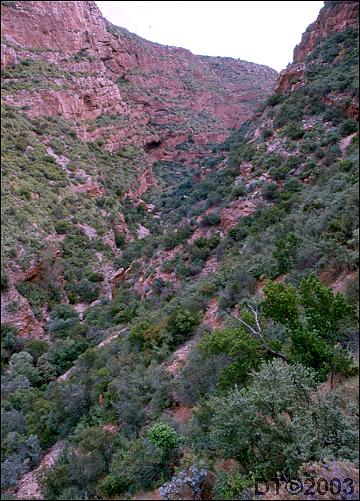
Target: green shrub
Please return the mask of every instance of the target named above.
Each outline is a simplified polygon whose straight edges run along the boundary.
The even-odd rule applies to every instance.
[[[8,288],[8,277],[6,273],[2,271],[1,272],[1,292],[7,292]]]
[[[67,304],[57,304],[52,308],[51,313],[51,319],[61,319],[65,320],[73,318],[79,319],[79,316],[75,309],[71,306]]]
[[[339,131],[342,137],[348,136],[349,135],[357,131],[358,127],[357,122],[353,119],[348,119],[344,121],[343,121],[340,127],[340,131]]]
[[[95,283],[99,282],[103,282],[104,278],[104,277],[103,273],[99,272],[90,272],[89,274],[88,272],[87,279],[91,282],[95,282]]]
[[[94,301],[98,298],[100,291],[99,285],[89,281],[88,279],[84,278],[79,283],[75,285],[75,291],[78,295],[80,301],[83,302],[90,303]]]
[[[220,224],[220,219],[221,221],[220,215],[221,214],[217,212],[213,212],[203,216],[201,221],[201,225],[206,227],[207,226],[216,226]]]
[[[167,328],[169,332],[173,335],[175,345],[180,344],[190,335],[194,332],[195,328],[199,325],[200,321],[200,314],[197,312],[192,312],[188,310],[179,308],[172,311],[169,317],[169,320]]]
[[[278,273],[281,274],[287,273],[289,271],[294,267],[297,256],[297,252],[300,240],[296,234],[292,233],[289,233],[286,238],[281,238],[275,241],[275,246],[276,248],[272,255],[277,259],[278,265]]]
[[[287,175],[289,172],[289,167],[285,164],[283,164],[278,167],[270,169],[269,173],[272,179],[273,179],[276,181],[285,179]]]
[[[45,306],[49,298],[47,292],[41,287],[34,283],[28,282],[23,282],[19,284],[18,283],[17,288],[22,295],[27,298],[35,315],[35,316],[39,316],[41,307]]]
[[[265,199],[271,201],[277,199],[278,195],[278,187],[276,183],[268,183],[264,185],[263,191],[263,195]]]
[[[126,492],[133,493],[137,490],[141,489],[145,490],[151,488],[161,474],[165,474],[167,469],[162,460],[161,455],[152,444],[148,444],[139,439],[129,443],[128,448],[119,451],[113,456],[110,468],[110,473],[100,484],[100,492],[107,496],[115,496]]]
[[[293,140],[297,140],[302,138],[303,137],[305,132],[302,126],[297,123],[293,122],[292,121],[284,130],[284,132],[286,136]]]
[[[227,472],[224,470],[220,470],[216,473],[214,489],[213,490],[214,498],[218,500],[243,499],[251,499],[252,491],[255,484],[255,479],[252,475],[246,476],[238,472]]]
[[[265,106],[269,106],[272,107],[277,105],[281,103],[283,99],[283,96],[280,94],[271,94],[267,99],[265,103]]]
[[[116,234],[118,235],[115,235],[115,243],[118,248],[122,248],[125,244],[126,241],[124,236],[120,234]]]
[[[159,422],[154,424],[148,432],[147,436],[148,440],[162,452],[165,457],[169,457],[170,453],[177,450],[181,442],[181,438],[178,434],[172,427],[167,424],[162,422]]]
[[[178,245],[185,242],[191,235],[193,232],[193,230],[191,226],[185,225],[186,226],[182,226],[176,231],[167,233],[163,241],[164,248],[167,250],[171,250],[172,249]]]
[[[267,141],[266,140],[273,136],[274,132],[273,130],[268,128],[264,128],[262,131],[262,136],[263,140]]]
[[[67,221],[66,220],[62,220],[60,221],[56,221],[58,222],[54,223],[54,228],[57,234],[66,234],[69,230],[71,228],[71,224]]]
[[[169,335],[167,331],[168,323],[167,317],[162,320],[158,322],[152,323],[147,320],[141,320],[135,323],[131,328],[129,339],[131,343],[138,347],[142,350],[148,350],[160,345],[165,341],[169,341]]]

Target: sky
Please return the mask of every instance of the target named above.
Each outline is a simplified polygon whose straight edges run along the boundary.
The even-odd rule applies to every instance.
[[[292,61],[293,49],[301,39],[301,35],[310,23],[315,20],[320,9],[323,5],[323,1],[148,1],[95,1],[103,15],[114,24],[125,28],[148,40],[166,45],[176,46],[185,48],[196,54],[237,58],[269,66],[279,71]]]

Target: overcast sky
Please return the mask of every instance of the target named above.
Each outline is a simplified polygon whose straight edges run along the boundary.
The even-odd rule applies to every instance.
[[[227,56],[267,65],[279,71],[292,61],[293,48],[301,40],[301,35],[309,24],[315,20],[323,2],[319,1],[174,1],[96,1],[97,4],[105,17],[113,24],[124,27],[146,39],[163,44],[187,48],[196,54],[216,56]]]

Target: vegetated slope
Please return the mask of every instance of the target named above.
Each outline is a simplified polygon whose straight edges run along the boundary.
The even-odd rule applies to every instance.
[[[159,489],[164,497],[173,495],[176,488],[184,500],[211,494],[216,499],[235,499],[250,494],[256,478],[271,479],[279,471],[283,480],[313,475],[327,478],[329,470],[343,482],[347,476],[355,480],[357,407],[354,354],[357,350],[356,317],[358,254],[358,89],[357,76],[358,34],[355,2],[326,2],[317,20],[305,34],[296,61],[280,75],[274,92],[257,115],[224,143],[215,147],[210,156],[199,157],[197,171],[181,169],[170,160],[153,166],[158,185],[142,195],[141,205],[129,203],[120,209],[143,234],[151,227],[151,234],[134,242],[118,240],[122,250],[110,288],[113,300],[103,300],[86,310],[81,321],[74,308],[55,297],[44,297],[57,265],[70,274],[64,287],[68,298],[88,297],[97,283],[91,274],[84,283],[80,271],[90,259],[82,234],[66,234],[69,222],[63,222],[65,250],[60,263],[53,257],[42,260],[41,270],[30,268],[20,291],[41,314],[45,302],[52,301],[44,340],[25,340],[7,326],[3,329],[5,370],[3,412],[5,465],[3,487],[14,487],[16,479],[39,462],[42,451],[63,438],[68,441],[66,451],[44,479],[44,499],[125,497],[160,486],[170,479],[176,466],[187,472]],[[75,367],[66,381],[55,379],[75,363]],[[106,335],[115,339],[101,348],[94,347]],[[91,155],[108,155],[98,146],[89,150]],[[90,236],[92,225],[85,219],[79,222]],[[74,151],[83,143],[72,137]],[[125,323],[128,333],[115,337]],[[174,186],[174,170],[179,173],[179,183]],[[84,219],[92,207],[84,204]],[[326,284],[343,293],[335,295]]]
[[[268,94],[276,75],[275,71],[267,67],[229,58],[215,58],[196,56],[183,49],[163,46],[149,42],[107,22],[93,2],[26,2],[2,2],[3,198],[2,266],[7,269],[9,292],[3,299],[4,321],[14,324],[24,336],[44,336],[42,330],[51,302],[68,300],[82,310],[101,294],[111,299],[112,279],[119,267],[122,243],[162,231],[161,219],[156,219],[157,206],[145,204],[140,197],[149,187],[159,182],[152,169],[161,161],[171,170],[172,183],[190,168],[198,169],[198,159],[209,155],[214,144],[221,142],[233,128],[244,122]],[[137,218],[153,212],[147,228],[139,226]]]

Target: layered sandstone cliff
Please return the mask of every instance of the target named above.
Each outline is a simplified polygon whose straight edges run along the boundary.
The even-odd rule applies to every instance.
[[[359,22],[359,3],[356,1],[347,0],[343,1],[325,1],[316,21],[309,25],[303,35],[300,43],[294,48],[293,59],[293,63],[285,69],[280,72],[275,87],[276,92],[281,93],[298,88],[305,71],[306,59],[311,55],[319,41],[333,34],[345,31],[350,28],[358,28]]]
[[[237,127],[249,118],[258,105],[270,91],[277,72],[265,66],[227,58],[197,56],[184,49],[164,46],[146,41],[124,29],[115,27],[104,19],[94,2],[52,2],[28,1],[23,2],[10,2],[2,8],[2,33],[4,38],[2,65],[5,69],[5,88],[4,99],[7,103],[25,108],[29,116],[54,115],[58,114],[75,121],[79,136],[86,141],[105,140],[107,149],[113,152],[130,144],[144,148],[150,159],[181,160],[190,163],[203,153],[205,144],[222,142],[231,128]],[[27,86],[20,81],[15,69],[24,59],[28,60],[29,69],[33,66],[40,84]],[[42,75],[37,73],[41,63]],[[29,70],[28,78],[35,78]]]

